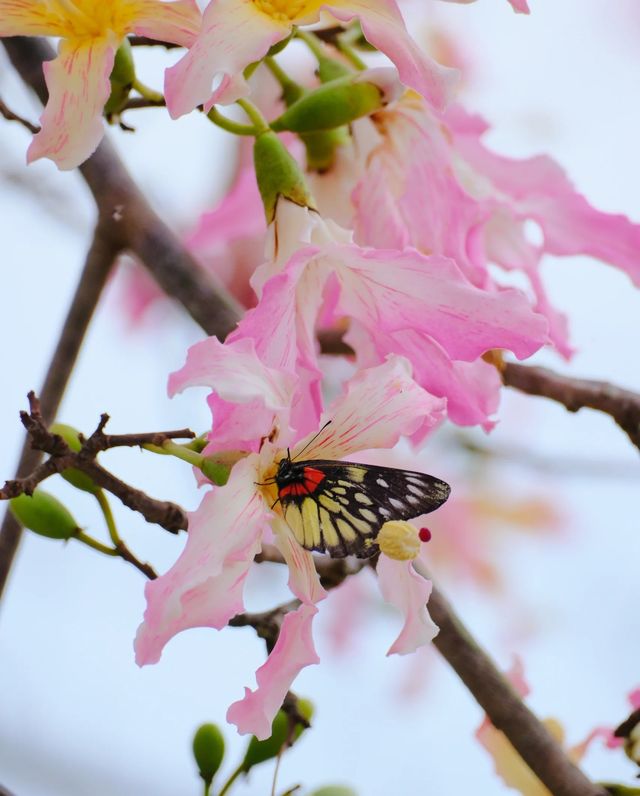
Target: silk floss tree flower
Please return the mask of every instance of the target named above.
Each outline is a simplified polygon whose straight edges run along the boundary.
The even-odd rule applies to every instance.
[[[212,488],[189,519],[189,534],[184,551],[169,571],[146,586],[147,609],[135,643],[138,664],[157,662],[166,642],[180,631],[194,627],[222,628],[243,609],[243,588],[248,572],[265,539],[273,539],[289,567],[289,586],[301,605],[285,616],[278,642],[257,674],[258,688],[230,707],[228,718],[242,732],[268,738],[274,717],[295,677],[304,666],[318,662],[311,634],[312,621],[326,593],[319,580],[310,549],[331,550],[339,555],[353,550],[364,555],[380,551],[377,568],[382,594],[405,615],[403,627],[388,653],[405,654],[430,641],[437,631],[425,608],[432,586],[412,569],[411,562],[420,548],[418,530],[405,522],[385,522],[395,512],[396,517],[411,517],[440,504],[448,496],[447,484],[424,474],[389,470],[371,471],[365,466],[336,461],[364,449],[393,447],[401,435],[412,434],[419,425],[437,423],[444,402],[431,396],[412,380],[409,362],[396,356],[379,366],[356,374],[329,413],[330,423],[293,443],[289,451],[283,448],[278,428],[273,429],[271,442],[266,436],[259,450],[237,461],[225,486]],[[255,396],[275,395],[274,374],[256,360],[249,380],[244,360],[234,367],[230,358],[227,372],[218,374],[228,390]],[[305,465],[299,481],[278,477],[303,454]],[[290,500],[302,483],[317,499]],[[379,478],[378,493],[386,495],[379,504],[371,498],[376,486],[368,481]],[[389,473],[399,473],[398,484],[388,483]],[[280,374],[281,390],[286,391],[285,378]],[[294,502],[298,503],[297,513],[289,511]],[[326,468],[333,461],[335,469]]]
[[[170,3],[158,0],[10,0],[0,0],[0,36],[51,36],[60,38],[58,57],[43,66],[49,97],[41,122],[41,130],[35,135],[27,154],[28,163],[43,157],[51,158],[61,169],[72,169],[89,157],[97,147],[104,133],[102,113],[111,91],[109,77],[113,68],[116,51],[127,34],[133,33],[185,46],[192,42],[200,26],[200,13],[194,0],[174,0]]]
[[[166,72],[165,91],[167,106],[172,117],[176,118],[203,104],[206,112],[215,104],[229,104],[249,94],[249,86],[243,74],[248,65],[261,59],[273,45],[287,38],[295,27],[316,23],[324,11],[340,22],[358,19],[367,40],[395,63],[403,83],[417,91],[438,108],[445,105],[456,77],[456,71],[440,66],[424,54],[408,33],[395,0],[237,0],[211,0],[204,12],[202,29],[185,56]]]

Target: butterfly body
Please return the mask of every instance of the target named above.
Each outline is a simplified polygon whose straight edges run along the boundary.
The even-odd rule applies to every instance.
[[[375,539],[382,525],[388,521],[409,519],[435,510],[449,497],[450,489],[446,483],[432,476],[419,472],[348,462],[321,459],[295,461],[288,456],[280,460],[275,480],[284,517],[299,543],[308,550],[328,553],[333,557],[352,555],[362,558],[370,557],[378,551]]]

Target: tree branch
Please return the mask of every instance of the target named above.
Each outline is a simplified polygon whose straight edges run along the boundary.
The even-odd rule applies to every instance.
[[[41,410],[44,421],[49,424],[54,420],[86,332],[113,263],[120,250],[119,244],[111,229],[112,222],[108,219],[100,219],[81,275],[41,390]],[[0,593],[1,597],[22,533],[22,529],[11,513],[7,511],[0,528]],[[33,450],[25,439],[16,471],[16,478],[24,477],[38,465],[42,454]]]
[[[605,382],[574,378],[558,374],[548,369],[508,362],[501,367],[502,380],[505,385],[529,394],[548,398],[562,404],[571,412],[576,412],[583,408],[590,408],[610,415],[627,434],[634,445],[640,449],[640,395]]]
[[[35,134],[40,131],[40,127],[32,123],[14,112],[0,99],[0,115],[9,121],[16,121],[32,133]]]
[[[432,643],[456,672],[497,729],[503,732],[519,755],[545,786],[556,796],[605,796],[605,791],[588,779],[568,758],[553,737],[527,706],[480,646],[475,641],[440,591],[434,586],[428,605],[430,615],[441,630]],[[419,568],[421,575],[429,576]]]

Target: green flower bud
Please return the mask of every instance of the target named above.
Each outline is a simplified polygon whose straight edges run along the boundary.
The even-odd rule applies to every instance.
[[[116,52],[113,69],[110,76],[111,88],[111,94],[105,105],[104,112],[107,119],[116,114],[123,108],[127,101],[135,79],[135,69],[132,48],[126,37]]]
[[[336,149],[349,142],[349,135],[347,127],[341,127],[333,130],[302,134],[300,137],[306,148],[306,152],[307,168],[311,171],[325,172],[334,164]]]
[[[76,535],[79,529],[76,521],[63,504],[52,495],[37,488],[31,496],[23,494],[10,500],[10,509],[16,519],[25,527],[42,536],[54,539],[67,540]]]
[[[337,60],[327,57],[319,60],[317,74],[322,84],[327,83],[334,80],[352,75],[354,73],[344,64]]]
[[[203,474],[211,481],[218,486],[224,486],[227,482],[229,477],[230,471],[229,467],[205,457],[205,458],[200,468]]]
[[[337,785],[329,785],[312,792],[309,796],[357,796],[356,792],[349,787]]]
[[[349,75],[322,85],[306,94],[294,103],[279,117],[271,125],[272,129],[278,131],[288,130],[298,133],[306,133],[337,128],[350,123],[361,117],[367,116],[384,106],[384,93],[380,87],[372,82],[364,81],[360,75]]]
[[[301,206],[314,207],[304,176],[294,159],[275,133],[267,131],[257,137],[254,146],[254,158],[257,182],[265,209],[267,223],[271,223],[275,216],[275,210],[278,198],[283,197]]]
[[[224,736],[216,725],[211,723],[207,723],[200,726],[194,735],[192,747],[195,760],[201,777],[207,784],[211,783],[223,760],[225,748]]]
[[[76,468],[68,468],[61,473],[62,477],[78,489],[94,494],[100,490],[91,477]],[[66,424],[56,423],[50,427],[50,431],[62,437],[70,449],[75,452],[79,451],[82,446],[79,437],[79,432],[74,428]]]
[[[272,733],[270,737],[263,741],[258,740],[254,735],[250,741],[242,765],[242,770],[246,773],[254,766],[277,756],[288,739],[290,731],[290,719],[284,711],[280,710],[277,714],[272,725]],[[303,699],[298,699],[297,704],[298,711],[308,721],[312,718],[314,708],[310,701]],[[305,729],[304,725],[297,723],[290,740],[292,746]]]

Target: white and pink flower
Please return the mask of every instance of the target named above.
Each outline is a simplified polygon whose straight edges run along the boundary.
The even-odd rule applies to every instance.
[[[289,587],[302,605],[285,618],[279,641],[257,676],[258,688],[230,707],[228,717],[242,733],[254,733],[260,738],[269,737],[272,720],[293,680],[302,667],[318,662],[311,635],[311,624],[317,611],[315,606],[327,595],[318,578],[312,555],[298,544],[274,502],[274,486],[264,484],[272,478],[285,450],[267,441],[258,452],[249,454],[234,466],[227,484],[207,492],[199,508],[190,516],[188,539],[183,552],[170,570],[146,586],[147,609],[136,639],[136,654],[139,665],[157,662],[166,643],[180,631],[194,627],[223,628],[231,618],[243,610],[243,587],[249,570],[266,534],[272,534],[290,570]],[[298,439],[290,452],[293,458],[302,450],[307,458],[337,459],[351,456],[362,449],[393,447],[401,435],[408,436],[426,424],[436,423],[442,411],[443,402],[431,396],[412,380],[409,362],[396,356],[376,368],[362,371],[352,380],[329,414],[332,422],[317,434]],[[404,626],[388,653],[405,654],[430,641],[438,631],[425,610],[431,586],[412,569],[410,561],[394,561],[381,555],[377,572],[384,597],[404,614]],[[232,369],[230,360],[225,386],[237,395],[247,390],[245,362]],[[252,389],[261,394],[274,390],[270,374],[256,362]]]

